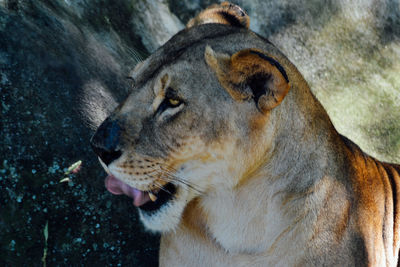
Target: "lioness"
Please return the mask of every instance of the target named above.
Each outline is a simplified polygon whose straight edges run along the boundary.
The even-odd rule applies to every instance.
[[[337,133],[324,109],[311,92],[306,82],[293,64],[272,44],[248,29],[249,21],[247,15],[240,7],[227,3],[208,8],[188,23],[187,29],[180,32],[133,70],[134,89],[129,97],[105,120],[90,141],[108,175],[105,182],[107,189],[114,194],[124,194],[133,198],[133,204],[138,207],[141,220],[147,229],[161,232],[160,266],[396,266],[399,252],[400,166],[380,162],[365,154],[349,140]]]

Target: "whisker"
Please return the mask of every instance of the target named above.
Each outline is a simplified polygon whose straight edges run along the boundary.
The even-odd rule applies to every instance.
[[[171,179],[171,180],[179,182],[196,191],[201,194],[204,193],[203,191],[198,188],[190,182],[184,179],[177,176],[173,173],[170,170],[172,170],[175,172],[177,171],[172,168],[168,169],[164,168],[164,166],[160,166],[160,168],[163,172],[162,175],[163,173],[167,174],[167,178]]]
[[[182,178],[175,175],[174,173],[178,172],[177,171],[177,170],[170,167],[169,168],[158,163],[159,169],[154,167],[149,167],[153,170],[149,173],[156,173],[160,175],[160,179],[162,179],[168,182],[175,181],[187,186],[188,187],[196,191],[201,194],[205,193],[204,192],[190,182]],[[154,177],[148,176],[152,179]]]
[[[171,195],[172,195],[172,193],[164,188],[162,188],[164,187],[157,182],[155,181],[152,183],[161,190]]]
[[[161,167],[160,166],[160,170],[158,170],[158,174],[160,175],[160,179],[166,180],[167,182],[176,181],[186,185],[186,186],[191,187],[191,185],[187,182],[184,180],[179,178],[172,174],[173,173],[168,172]]]

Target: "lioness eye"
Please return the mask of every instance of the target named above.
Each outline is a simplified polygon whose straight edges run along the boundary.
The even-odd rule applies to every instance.
[[[169,104],[173,107],[179,106],[178,105],[182,102],[178,99],[175,99],[171,98],[169,100],[168,98]]]
[[[181,108],[179,108],[183,103],[184,105],[184,101],[179,98],[176,92],[176,91],[169,87],[166,91],[164,100],[162,102],[159,106],[156,112],[156,114],[161,114],[165,111],[172,110],[167,114],[171,115],[173,113],[175,114],[181,110]]]
[[[169,87],[170,88],[167,88],[165,95],[165,101],[167,102],[168,106],[173,108],[179,106],[182,102],[177,95],[176,91]]]

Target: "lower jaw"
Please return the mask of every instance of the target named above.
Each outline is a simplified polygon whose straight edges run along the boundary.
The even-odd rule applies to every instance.
[[[176,190],[177,191],[174,195],[172,199],[166,202],[159,208],[155,210],[151,211],[146,211],[141,207],[139,207],[139,211],[140,219],[143,224],[148,231],[160,233],[165,233],[175,231],[181,222],[182,215],[188,202],[191,200],[190,193],[186,190],[182,190],[181,187],[177,187]]]
[[[163,206],[173,199],[175,194],[176,194],[176,186],[171,183],[169,183],[164,186],[163,187],[157,195],[157,199],[153,202],[154,201],[150,201],[140,206],[139,207],[140,210],[145,213],[151,215],[149,214],[155,213]]]

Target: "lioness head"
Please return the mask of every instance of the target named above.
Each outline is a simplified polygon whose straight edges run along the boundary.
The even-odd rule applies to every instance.
[[[298,75],[297,71],[283,55],[269,42],[247,29],[248,23],[243,18],[242,10],[225,4],[225,6],[217,6],[218,12],[230,12],[231,16],[226,16],[217,23],[202,23],[201,16],[190,24],[188,28],[180,32],[146,60],[138,65],[131,74],[134,84],[132,92],[101,125],[92,139],[92,145],[108,175],[105,182],[107,189],[114,194],[124,194],[133,198],[133,204],[139,208],[141,220],[148,229],[158,231],[172,231],[179,223],[185,207],[194,199],[219,194],[221,190],[234,188],[258,168],[271,152],[277,135],[276,127],[284,111],[285,96],[298,86],[290,83],[292,75]],[[229,21],[240,21],[232,26]]]

